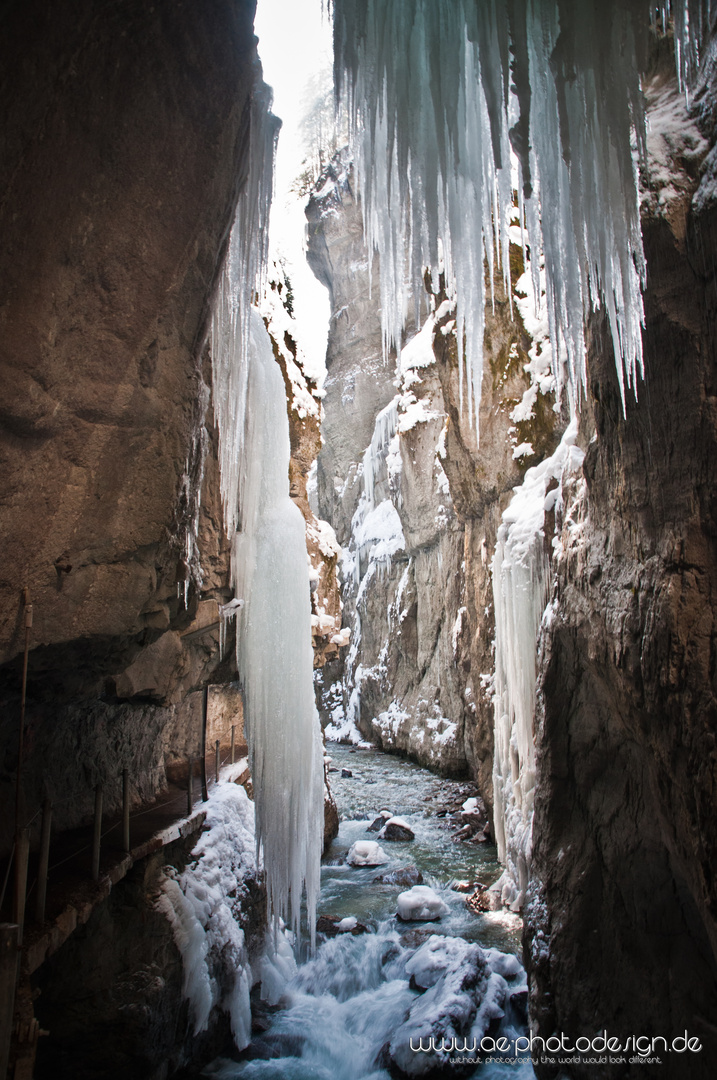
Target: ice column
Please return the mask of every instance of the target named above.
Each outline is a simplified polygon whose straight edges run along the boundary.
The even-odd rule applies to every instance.
[[[493,888],[505,904],[519,910],[522,906],[530,870],[535,779],[534,719],[536,695],[537,644],[540,625],[549,597],[550,579],[549,546],[551,538],[544,535],[545,512],[553,508],[560,495],[560,484],[565,473],[579,468],[584,454],[576,447],[577,421],[572,421],[554,454],[526,472],[523,484],[517,489],[502,518],[492,566],[495,625],[494,819],[498,857],[507,869]]]
[[[263,849],[270,913],[299,927],[302,892],[306,892],[309,924],[313,937],[323,831],[323,771],[319,721],[314,702],[308,565],[303,517],[289,497],[289,435],[285,387],[264,324],[250,302],[261,293],[267,260],[268,219],[271,199],[274,155],[279,122],[270,113],[271,92],[265,86],[255,93],[251,114],[249,172],[241,194],[213,312],[211,335],[214,410],[219,430],[220,477],[226,529],[232,543],[232,584],[239,603],[225,614],[237,614],[237,660],[244,692],[247,737],[255,795],[257,847]]]
[[[310,592],[304,517],[289,496],[289,433],[284,382],[261,317],[252,309],[250,320],[244,440],[241,447],[239,486],[240,526],[234,536],[232,563],[235,593],[245,601],[237,622],[237,656],[244,697],[251,770],[255,792],[257,840],[263,850],[270,910],[298,929],[302,891],[306,890],[309,925],[313,936],[323,834],[323,753],[314,695]]]

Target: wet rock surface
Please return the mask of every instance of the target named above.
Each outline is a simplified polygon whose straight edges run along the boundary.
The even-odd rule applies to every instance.
[[[404,822],[394,819],[388,819],[383,828],[378,834],[378,838],[389,841],[402,842],[407,842],[414,839],[415,835],[409,826]]]
[[[423,874],[414,866],[410,865],[375,877],[372,881],[377,884],[395,885],[409,888],[415,885],[423,884]]]
[[[328,937],[332,937],[342,933],[349,933],[355,936],[369,932],[368,928],[364,925],[358,922],[355,918],[347,917],[341,918],[337,916],[322,915],[318,918],[316,926],[317,933],[325,934]]]

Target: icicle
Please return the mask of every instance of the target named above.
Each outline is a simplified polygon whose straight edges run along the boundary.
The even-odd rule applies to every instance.
[[[385,462],[386,455],[390,443],[397,431],[398,417],[398,395],[391,400],[388,405],[377,414],[371,444],[364,453],[363,460],[363,481],[364,493],[369,509],[373,509],[375,505],[375,481],[381,467]]]
[[[563,377],[558,357],[566,354],[570,401],[577,401],[585,386],[584,321],[592,308],[606,307],[622,398],[642,374],[642,289],[645,279],[636,172],[630,140],[635,135],[639,161],[645,161],[645,125],[640,82],[651,8],[649,0],[607,0],[602,4],[576,4],[569,0],[449,0],[334,0],[334,31],[337,92],[350,119],[367,242],[380,253],[384,345],[399,347],[408,292],[422,294],[424,266],[438,280],[438,249],[442,242],[446,289],[457,298],[457,340],[465,344],[467,408],[479,416],[487,265],[492,287],[494,264],[501,262],[504,282],[509,283],[508,230],[511,207],[510,142],[519,159],[524,209],[520,219],[532,250],[545,253],[546,294],[558,385]],[[693,79],[714,6],[713,0],[671,0],[680,72],[685,80]]]
[[[689,91],[696,78],[701,60],[702,47],[708,35],[717,11],[717,6],[713,0],[670,0],[660,6],[663,27],[667,25],[668,15],[674,19],[675,55],[680,90],[689,95]]]
[[[268,228],[273,182],[273,166],[280,121],[270,113],[271,89],[262,84],[255,92],[252,99],[248,175],[239,198],[227,254],[216,294],[211,323],[211,343],[214,411],[219,433],[220,483],[226,532],[231,539],[237,526],[239,514],[239,471],[246,399],[247,365],[241,361],[247,351],[252,299],[263,293],[268,261]]]
[[[235,534],[233,557],[234,590],[244,598],[245,606],[238,624],[237,657],[244,694],[251,769],[257,809],[257,843],[263,847],[270,910],[299,930],[301,895],[306,889],[308,918],[313,940],[323,829],[323,754],[313,684],[310,595],[304,517],[289,496],[288,475],[290,452],[285,390],[281,372],[274,359],[270,339],[259,314],[252,310],[246,388],[246,425],[240,460],[240,482],[242,529]]]
[[[272,192],[273,164],[279,121],[269,113],[270,91],[265,86],[256,93],[252,104],[248,175],[242,190],[214,307],[211,330],[214,411],[218,426],[221,487],[226,531],[232,543],[232,585],[237,599],[222,609],[221,625],[244,604],[237,628],[237,660],[244,693],[247,740],[255,794],[257,847],[263,850],[270,914],[299,928],[302,893],[306,890],[308,919],[313,946],[323,830],[323,770],[319,720],[314,701],[310,598],[304,519],[289,495],[289,434],[284,383],[261,317],[251,306],[252,298],[263,289],[267,260],[268,218]]]
[[[517,489],[501,520],[492,567],[495,627],[494,819],[499,860],[507,867],[498,887],[504,903],[520,909],[528,882],[532,841],[533,800],[535,784],[534,719],[537,669],[536,660],[538,631],[549,596],[549,560],[543,528],[547,500],[556,496],[545,491],[553,478],[560,482],[564,473],[578,468],[584,456],[575,445],[577,422],[573,420],[554,454],[526,472],[523,484]]]
[[[224,658],[226,646],[226,633],[227,623],[236,618],[239,612],[244,607],[244,601],[240,598],[234,598],[225,605],[219,605],[220,627],[220,660]]]

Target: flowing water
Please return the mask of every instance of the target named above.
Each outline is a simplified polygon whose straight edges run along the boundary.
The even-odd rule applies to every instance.
[[[329,744],[327,750],[337,771],[328,776],[339,809],[340,831],[323,860],[319,914],[356,917],[361,923],[372,926],[396,915],[396,896],[406,887],[373,884],[375,877],[413,863],[450,908],[450,914],[431,927],[435,932],[458,936],[509,952],[520,953],[520,919],[509,914],[489,912],[477,917],[466,905],[465,896],[449,888],[453,882],[475,880],[490,886],[502,873],[493,845],[453,842],[457,828],[450,815],[438,816],[448,802],[461,801],[461,783],[443,780],[415,764],[375,750],[353,750],[341,744]],[[412,842],[380,842],[390,862],[378,868],[355,868],[345,863],[334,865],[347,854],[352,842],[377,838],[366,830],[384,807],[408,822],[416,837]],[[352,772],[352,778],[341,777],[342,768]]]
[[[313,958],[306,959],[283,989],[279,1004],[263,1016],[265,1029],[236,1060],[218,1059],[202,1075],[229,1080],[390,1080],[385,1049],[412,1021],[416,1004],[430,1007],[431,989],[422,994],[406,969],[420,947],[434,934],[464,941],[445,945],[464,952],[475,942],[486,948],[519,955],[520,922],[516,916],[500,913],[475,914],[467,907],[465,895],[450,888],[457,881],[477,880],[489,885],[500,873],[493,846],[454,841],[457,825],[444,808],[461,803],[470,786],[440,779],[416,765],[379,752],[329,744],[328,752],[337,771],[329,774],[340,817],[340,831],[323,860],[319,914],[342,918],[354,916],[369,932],[354,936],[348,932],[321,942]],[[440,921],[405,924],[396,919],[396,898],[405,887],[375,883],[374,877],[410,865],[416,866],[449,908]],[[380,842],[389,862],[379,867],[354,868],[344,861],[349,848],[357,840],[377,839],[367,828],[384,807],[405,820],[416,835],[412,842]],[[491,1056],[480,1065],[447,1066],[442,1073],[421,1054],[403,1052],[413,1075],[467,1077],[493,1080],[514,1077],[524,1080],[533,1076],[532,1065]],[[525,1032],[517,1012],[507,998],[490,1027],[491,1036],[513,1039]],[[517,974],[506,977],[510,993],[524,985],[525,975],[510,958]],[[436,1004],[436,1015],[447,1005],[445,996]],[[461,1002],[460,992],[447,1006],[449,1010]],[[488,952],[494,966],[507,962]]]

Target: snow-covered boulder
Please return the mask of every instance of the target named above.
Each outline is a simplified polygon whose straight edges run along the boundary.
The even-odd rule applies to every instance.
[[[473,969],[482,972],[486,965],[487,959],[486,953],[479,946],[471,945],[463,939],[432,934],[406,963],[406,972],[411,978],[411,983],[414,988],[426,990],[432,987],[448,972],[455,972],[469,965]],[[491,950],[502,957],[497,950]]]
[[[324,934],[328,937],[334,937],[340,934],[350,934],[354,936],[367,933],[368,929],[365,925],[361,923],[353,916],[341,918],[337,916],[323,915],[318,918],[316,928],[318,933]]]
[[[349,850],[346,861],[351,865],[358,867],[364,866],[371,867],[383,865],[389,861],[387,856],[378,843],[374,841],[356,841]]]
[[[449,908],[433,889],[424,885],[417,885],[412,888],[399,894],[397,898],[397,916],[403,921],[431,921],[449,913]]]
[[[481,948],[462,939],[432,935],[407,962],[406,971],[414,987],[424,991],[414,1002],[403,1022],[394,1032],[384,1050],[403,1075],[414,1077],[433,1077],[450,1073],[452,1040],[481,1039],[492,1022],[503,1018],[508,986],[504,977],[493,970]],[[433,1046],[447,1049],[418,1053],[412,1050],[422,1038],[424,1047],[434,1038]]]
[[[383,828],[385,824],[392,816],[391,812],[387,810],[379,811],[379,814],[368,828],[367,831],[372,832],[378,832]]]
[[[379,840],[383,839],[389,841],[410,841],[414,839],[414,833],[407,822],[403,819],[399,817],[390,817],[385,823],[378,835]]]

